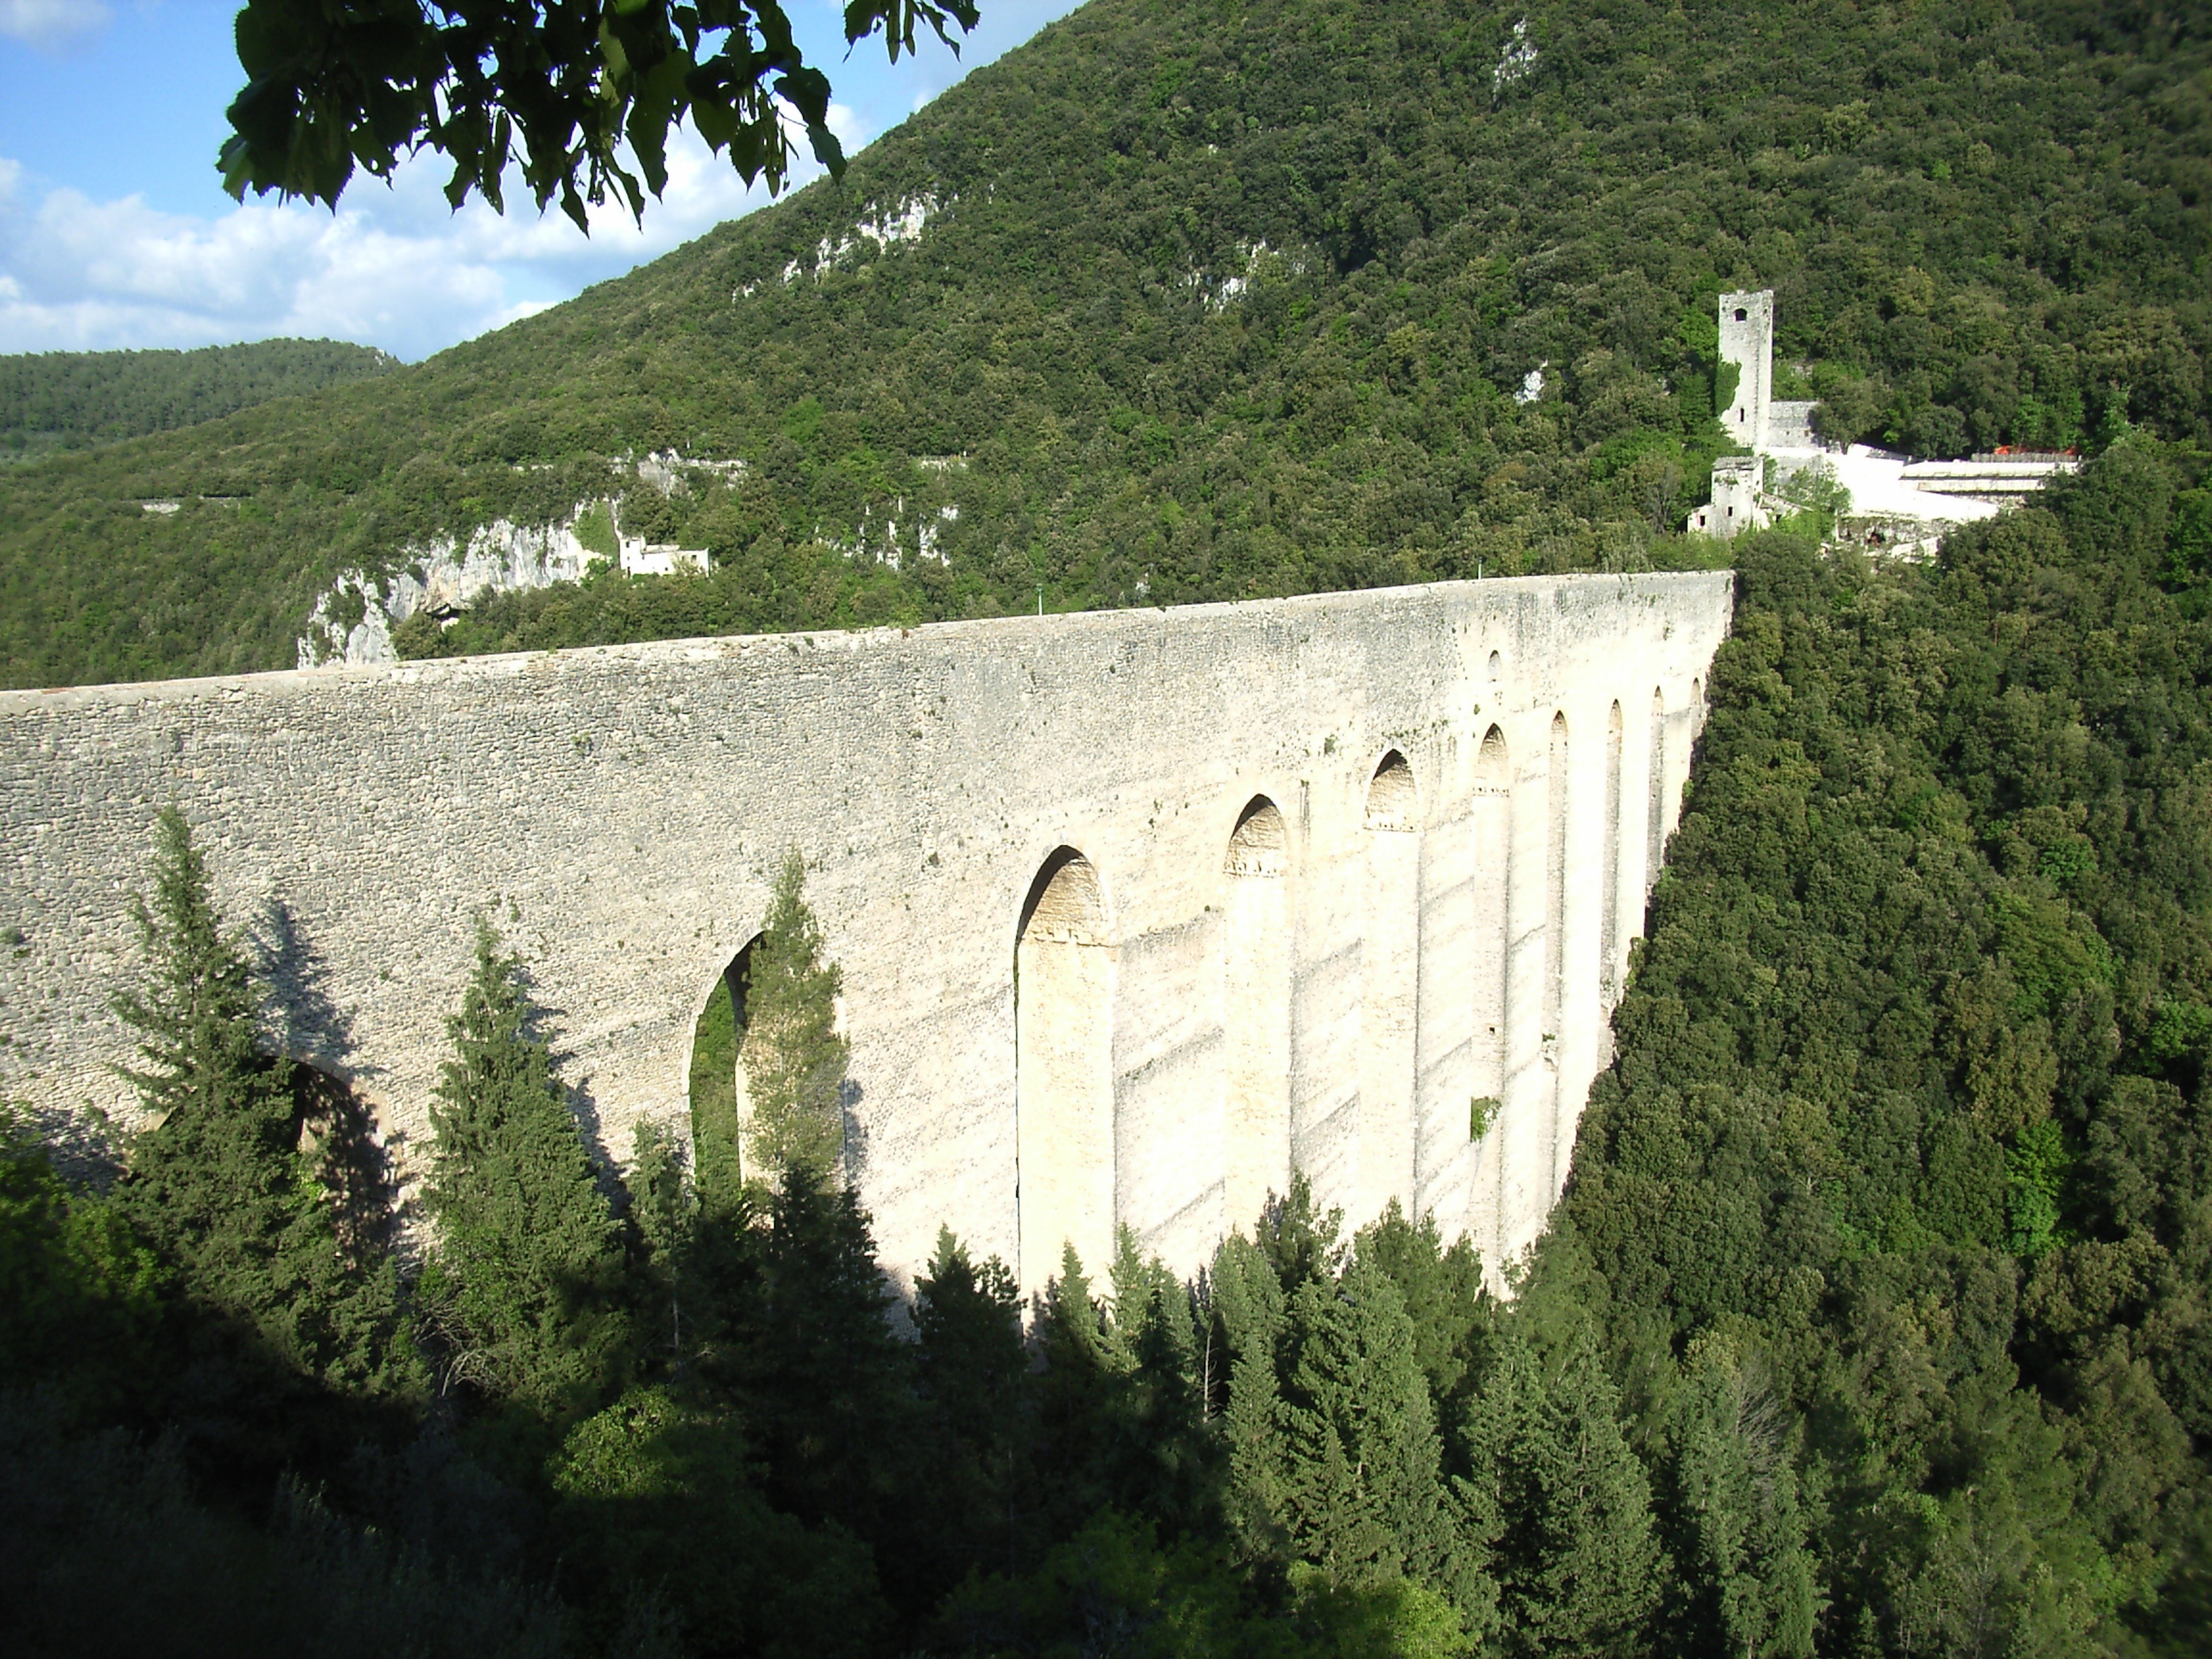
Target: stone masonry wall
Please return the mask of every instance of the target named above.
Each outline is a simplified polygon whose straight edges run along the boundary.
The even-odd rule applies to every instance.
[[[403,1169],[420,1173],[428,1108],[480,909],[522,951],[558,1029],[562,1074],[591,1136],[620,1163],[641,1119],[684,1123],[691,1030],[716,977],[758,929],[780,856],[799,848],[830,951],[842,965],[852,1062],[848,1153],[894,1273],[911,1275],[946,1222],[978,1251],[1023,1261],[1018,1121],[1053,1110],[1045,1060],[1017,1059],[1014,960],[1025,900],[1057,848],[1079,851],[1097,888],[1097,969],[1066,977],[1092,999],[1113,1169],[1089,1172],[1146,1245],[1188,1268],[1293,1158],[1357,1222],[1395,1194],[1472,1232],[1492,1264],[1534,1237],[1559,1187],[1587,1083],[1608,1053],[1608,1015],[1686,770],[1707,666],[1729,623],[1729,577],[1702,574],[1504,580],[1220,605],[628,647],[0,696],[0,770],[8,853],[0,869],[0,1093],[41,1109],[128,1109],[129,1036],[107,1005],[140,967],[128,906],[148,880],[152,816],[173,799],[197,826],[228,915],[260,939],[275,975],[274,1040],[364,1093]],[[1469,1140],[1471,1102],[1502,1101],[1480,1141]]]

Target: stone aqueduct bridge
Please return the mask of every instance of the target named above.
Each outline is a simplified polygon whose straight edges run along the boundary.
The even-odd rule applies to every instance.
[[[404,1170],[421,1171],[429,1101],[481,908],[529,959],[583,1121],[618,1159],[642,1119],[687,1125],[690,1043],[703,1000],[761,926],[775,866],[795,846],[843,987],[852,1051],[847,1153],[896,1274],[925,1261],[940,1222],[1040,1285],[1067,1238],[1098,1262],[1118,1222],[1184,1269],[1300,1169],[1356,1222],[1397,1196],[1470,1233],[1493,1264],[1536,1236],[1565,1176],[1576,1123],[1686,775],[1708,665],[1730,622],[1730,578],[1701,574],[1493,580],[1232,605],[815,635],[694,641],[388,666],[0,695],[7,855],[0,863],[0,1092],[39,1109],[130,1105],[113,1069],[131,1048],[106,1000],[138,969],[129,898],[147,884],[154,811],[179,803],[212,858],[221,901],[271,952],[276,1041],[364,1094]],[[1474,1100],[1502,1102],[1479,1141],[1470,1137]]]

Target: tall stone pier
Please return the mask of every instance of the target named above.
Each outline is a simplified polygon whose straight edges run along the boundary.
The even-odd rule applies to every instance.
[[[270,968],[270,1042],[365,1097],[404,1174],[424,1167],[428,1108],[480,911],[522,952],[556,1030],[561,1074],[594,1144],[618,1164],[642,1121],[687,1126],[690,1042],[700,1010],[761,926],[776,866],[795,848],[845,990],[847,1159],[895,1274],[924,1263],[941,1223],[1040,1285],[1068,1243],[1098,1263],[1119,1226],[1184,1270],[1300,1170],[1356,1224],[1395,1199],[1474,1237],[1493,1269],[1536,1237],[1567,1173],[1576,1125],[1682,791],[1709,664],[1730,622],[1730,578],[1698,574],[1488,580],[1240,604],[799,635],[702,640],[448,661],[1,695],[0,1093],[46,1111],[131,1109],[117,1068],[132,1048],[108,1001],[141,971],[130,902],[147,884],[154,814],[173,801],[195,824],[228,917],[256,937]]]

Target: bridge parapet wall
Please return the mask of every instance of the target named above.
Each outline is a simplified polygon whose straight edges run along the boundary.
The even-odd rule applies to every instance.
[[[40,1109],[130,1110],[117,1067],[131,1050],[108,1000],[139,971],[130,896],[146,887],[153,814],[176,801],[210,852],[222,902],[270,952],[273,1039],[367,1096],[404,1170],[421,1171],[431,1094],[481,909],[522,952],[558,1029],[562,1075],[592,1134],[620,1161],[641,1120],[687,1123],[690,1033],[709,988],[761,924],[776,864],[795,846],[843,982],[852,1061],[848,1157],[895,1272],[921,1266],[943,1221],[979,1251],[1024,1261],[1020,1121],[1050,1108],[1018,1057],[1015,964],[1025,897],[1057,848],[1079,851],[1098,885],[1102,985],[1109,1218],[1186,1268],[1292,1160],[1357,1221],[1395,1195],[1474,1234],[1492,1262],[1534,1238],[1556,1193],[1663,836],[1674,824],[1708,665],[1729,623],[1726,574],[1500,580],[1218,605],[629,647],[0,696],[0,776],[9,856],[0,863],[0,1093]],[[1470,1139],[1470,1103],[1492,1099],[1485,1134]]]

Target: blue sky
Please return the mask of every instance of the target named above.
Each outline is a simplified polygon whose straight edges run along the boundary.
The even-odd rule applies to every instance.
[[[213,160],[228,129],[222,112],[243,81],[230,42],[234,7],[217,0],[0,0],[0,352],[207,344],[283,335],[338,337],[380,346],[411,361],[550,305],[644,262],[765,201],[693,139],[675,147],[667,198],[649,207],[641,232],[617,210],[597,219],[587,240],[556,212],[541,220],[518,187],[504,221],[477,203],[452,214],[439,191],[446,173],[435,157],[404,165],[392,185],[358,178],[331,212],[270,198],[235,204],[222,192]],[[787,0],[803,50],[831,76],[835,125],[850,152],[896,125],[967,72],[1026,40],[1075,0],[981,0],[984,21],[957,58],[935,43],[890,66],[878,40],[845,51],[838,3]]]

